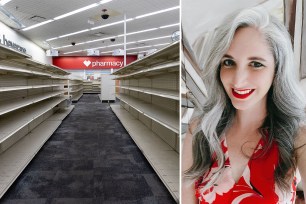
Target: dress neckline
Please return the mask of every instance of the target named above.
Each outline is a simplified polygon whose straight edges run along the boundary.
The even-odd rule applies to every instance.
[[[258,150],[262,149],[262,144],[263,140],[262,136],[257,143],[254,150],[253,151],[251,155],[248,159],[248,161],[246,165],[244,167],[242,173],[237,181],[234,179],[232,169],[230,156],[229,158],[229,150],[226,138],[226,136],[224,133],[223,138],[223,144],[226,148],[225,156],[225,160],[228,160],[228,167],[230,168],[231,174],[231,178],[233,181],[235,185],[237,185],[241,179],[245,176],[249,176],[249,167],[251,162],[254,157],[254,155],[256,155],[258,154]]]

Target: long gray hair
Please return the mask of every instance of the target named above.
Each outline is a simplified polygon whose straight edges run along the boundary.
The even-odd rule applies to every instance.
[[[193,136],[193,164],[190,169],[185,172],[185,177],[194,179],[198,178],[208,171],[214,161],[217,161],[221,172],[224,168],[224,155],[220,146],[220,138],[224,130],[230,126],[236,111],[226,93],[220,80],[220,61],[229,48],[234,35],[238,28],[247,27],[253,27],[259,30],[264,36],[274,56],[275,62],[275,77],[268,93],[267,102],[267,115],[259,131],[262,135],[267,130],[268,134],[263,152],[267,152],[271,146],[273,141],[277,143],[279,150],[279,162],[275,172],[275,179],[279,187],[285,190],[289,190],[288,178],[292,178],[291,170],[296,168],[296,163],[294,141],[301,122],[305,117],[305,103],[303,95],[298,86],[298,76],[295,70],[292,47],[290,36],[283,24],[279,20],[274,17],[269,15],[263,8],[253,8],[238,12],[227,17],[223,23],[214,34],[213,37],[209,43],[209,47],[203,47],[199,39],[195,53],[198,63],[202,69],[202,78],[207,89],[208,97],[202,109],[202,120],[198,128],[199,131],[195,132]],[[216,182],[218,178],[216,173],[216,176],[212,178],[205,188],[208,188]]]

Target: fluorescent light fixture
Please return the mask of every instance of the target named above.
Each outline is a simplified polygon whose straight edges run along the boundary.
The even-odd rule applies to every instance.
[[[25,31],[35,28],[39,26],[44,25],[46,24],[54,21],[55,20],[51,19],[46,21],[30,26],[23,29],[21,30]]]
[[[144,53],[148,50],[145,51],[133,52],[126,53],[129,54],[137,54]]]
[[[161,13],[167,12],[173,10],[178,9],[181,7],[179,6],[175,6],[177,7],[173,7],[166,9],[164,9],[159,11],[153,12],[146,14],[134,17],[136,18],[134,19],[138,19],[143,18],[149,16],[155,15]]]
[[[76,46],[80,45],[94,42],[99,41],[101,41],[117,37],[121,37],[125,35],[124,34],[120,34],[122,35],[107,37],[108,38],[103,38],[90,41],[82,42],[76,44],[75,46]],[[125,43],[127,44],[130,44],[138,42],[152,41],[151,40],[166,38],[171,37],[171,35],[167,36],[163,36],[155,38],[146,39],[137,41],[129,42]],[[147,32],[158,29],[159,28],[150,28],[152,29],[148,29],[134,32],[126,34],[129,35],[136,34],[138,33]],[[123,43],[119,43],[121,44],[116,44],[112,45],[99,47],[93,48],[87,48],[90,49],[100,49],[109,47],[113,47],[123,45]],[[73,46],[71,45],[68,45],[64,46],[55,48],[53,49],[58,49]],[[158,46],[167,45],[170,43],[166,43],[164,44],[152,45],[154,46]],[[56,38],[52,38],[45,41],[47,41],[54,40],[52,39],[57,39],[58,37]],[[179,25],[179,23],[175,24],[176,25]],[[137,49],[135,48],[134,48],[132,49]],[[145,47],[147,47],[146,45]]]
[[[148,29],[134,32],[128,33],[125,35],[131,35],[140,33],[147,32],[159,29],[157,28],[150,28],[152,29]]]
[[[142,42],[155,40],[160,39],[167,38],[171,38],[171,35],[167,35],[169,36],[164,36],[153,38],[136,41],[138,42]]]
[[[146,48],[145,50],[136,52],[130,52],[126,54],[133,54],[144,53],[148,51]],[[164,44],[154,45],[152,46],[166,45],[170,44],[171,43],[168,43]]]
[[[119,43],[121,44],[117,44],[106,46],[106,48],[109,47],[113,47],[123,45],[123,43]]]
[[[113,36],[111,37],[103,38],[89,41],[84,42],[87,43],[85,44],[99,41],[101,41],[109,39],[114,38],[117,36]]]
[[[59,38],[57,37],[53,38],[52,38],[45,40],[47,41],[51,41]]]
[[[103,4],[113,1],[111,0],[103,0],[99,2],[99,4]]]
[[[158,46],[167,45],[171,43],[166,43],[162,44],[153,45],[138,47],[126,49],[129,50],[135,49],[146,48],[156,46]],[[144,51],[142,51],[142,52],[146,52]],[[140,51],[140,52],[141,52],[141,51]]]
[[[62,48],[71,47],[73,45],[65,45],[67,46],[56,47],[52,49],[58,49]]]
[[[117,37],[121,37],[125,35],[124,34],[120,34],[122,35],[107,37],[108,38],[103,38],[90,41],[82,42],[75,45],[75,46],[83,44],[92,43],[92,42],[101,41]],[[128,35],[131,35],[144,32],[147,32],[158,29],[156,28],[150,28],[152,29],[148,29],[134,32],[130,33],[126,34]],[[168,37],[170,36],[164,36],[162,37],[149,39],[138,41],[137,42],[148,41],[150,40],[162,38]],[[120,44],[116,44],[114,45],[109,45],[112,46],[116,46]],[[129,43],[126,44],[134,43],[136,42],[129,42]],[[96,48],[90,48],[93,49],[98,49]],[[61,48],[63,47],[59,47],[57,49]],[[110,46],[105,46],[108,47]],[[48,41],[47,39],[46,41]]]
[[[163,29],[161,28],[166,28],[175,26],[179,26],[179,23],[175,23],[177,24],[172,24],[164,26],[158,27],[160,28]]]
[[[102,47],[96,48],[89,48],[92,49],[100,49],[98,48],[102,49],[100,48],[106,48],[119,46],[124,45],[124,43],[118,43],[120,44],[116,44]],[[136,43],[136,41],[131,41],[133,42],[127,42],[126,44],[129,44]]]
[[[79,31],[72,33],[67,34],[57,37],[57,39],[68,36],[75,35],[80,33],[85,32],[92,30],[94,30],[107,27],[110,26],[122,23],[125,21],[118,21],[113,23],[112,23],[96,27],[93,28],[80,31]],[[129,18],[131,19],[127,19],[127,21],[131,21],[133,19]],[[51,38],[54,39],[56,38]]]
[[[54,18],[54,20],[57,20],[70,16],[83,11],[90,9],[99,5],[98,3],[94,3],[94,4],[89,5],[73,11],[59,16]]]
[[[146,48],[155,46],[166,45],[171,44],[169,43],[164,43],[166,44],[151,45],[139,47],[137,47],[126,49],[127,50],[131,50],[135,49]],[[115,46],[103,46],[105,47],[89,48],[92,49],[101,49],[106,48],[113,47]],[[132,53],[136,53],[147,52],[147,50],[143,50],[145,51],[133,52]],[[116,44],[116,46],[119,46],[124,44]],[[105,51],[105,53],[108,52],[113,52],[111,51]],[[133,43],[135,42],[130,42]],[[131,53],[127,53],[130,54],[131,54]]]
[[[1,0],[0,2],[0,6],[1,4],[2,6],[11,1],[12,0]]]
[[[159,28],[152,28],[150,29],[142,30],[129,33],[126,34],[126,36],[140,33],[152,31],[157,29]],[[119,35],[116,37],[121,37],[125,35],[123,34]]]
[[[138,49],[143,48],[152,47],[154,45],[148,45],[150,46],[145,46],[132,48],[126,49],[127,50]]]
[[[76,32],[63,35],[56,38],[51,38],[52,40],[68,36],[74,35],[91,30],[94,30],[111,26],[119,24],[124,23],[124,20],[119,21],[115,22],[100,26],[95,27],[87,30],[79,31]],[[177,6],[175,7],[174,7],[158,11],[135,17],[136,18],[132,18],[126,19],[126,23],[127,22],[137,19],[142,18],[149,16],[154,15],[161,13],[167,12],[173,10],[181,8],[179,7],[181,6]],[[73,11],[74,12],[78,11],[79,12],[90,8],[95,7],[96,4],[101,4],[106,3],[111,1],[113,0],[103,0],[98,3],[89,5],[89,6]],[[133,32],[126,35],[130,35],[138,33],[145,32],[153,30],[158,29],[158,28],[154,28],[146,30],[135,32]],[[179,23],[177,24],[173,24],[160,27],[159,28],[164,28],[173,26],[178,25],[179,25]],[[23,29],[24,30],[28,30],[40,26],[38,25],[33,25],[35,26]],[[61,16],[54,18],[56,20],[60,19]],[[124,36],[124,34],[120,35],[117,36],[119,37]],[[49,39],[45,41],[50,41]],[[70,13],[72,13],[71,11]]]
[[[73,53],[82,52],[86,50],[76,50],[78,51],[66,52],[62,54],[69,54]]]
[[[165,43],[161,44],[153,45],[154,46],[158,46],[169,45],[171,43]]]
[[[108,3],[109,2],[113,0],[103,0],[98,3],[95,3],[81,8],[67,13],[56,17],[55,18],[48,21],[47,21],[40,23],[34,25],[21,30],[25,31],[38,27],[51,22],[57,20],[67,17],[80,12],[93,8],[102,4]],[[1,0],[0,3],[0,5],[4,5],[6,3],[10,1],[11,0]]]
[[[100,47],[90,48],[88,49],[102,49],[107,47],[105,46]]]
[[[89,31],[89,29],[85,29],[85,30],[78,31],[73,33],[66,34],[58,37],[59,38],[61,38],[73,35],[85,32]]]
[[[112,23],[100,26],[95,27],[90,29],[90,30],[94,30],[107,27],[114,25],[121,24],[119,23],[124,23],[124,20],[120,20],[122,21],[119,21]],[[132,21],[134,19],[131,18],[129,19],[127,19],[126,22]]]

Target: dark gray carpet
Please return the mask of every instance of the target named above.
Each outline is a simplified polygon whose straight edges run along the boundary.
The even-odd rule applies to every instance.
[[[108,105],[99,101],[98,95],[87,94],[82,97],[71,114],[65,119],[61,125],[45,144],[28,166],[2,198],[0,203],[21,204],[53,204],[57,203],[70,204],[113,204],[161,203],[170,204],[175,202],[165,187],[128,134]]]

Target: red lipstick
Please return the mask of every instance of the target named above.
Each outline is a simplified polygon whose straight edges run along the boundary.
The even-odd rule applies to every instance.
[[[236,93],[232,87],[232,93],[234,96],[235,97],[240,99],[244,99],[251,95],[254,91],[256,89],[250,89],[252,90],[248,92],[248,90],[251,90],[249,89],[239,90],[238,89]],[[240,93],[237,93],[238,92]]]

